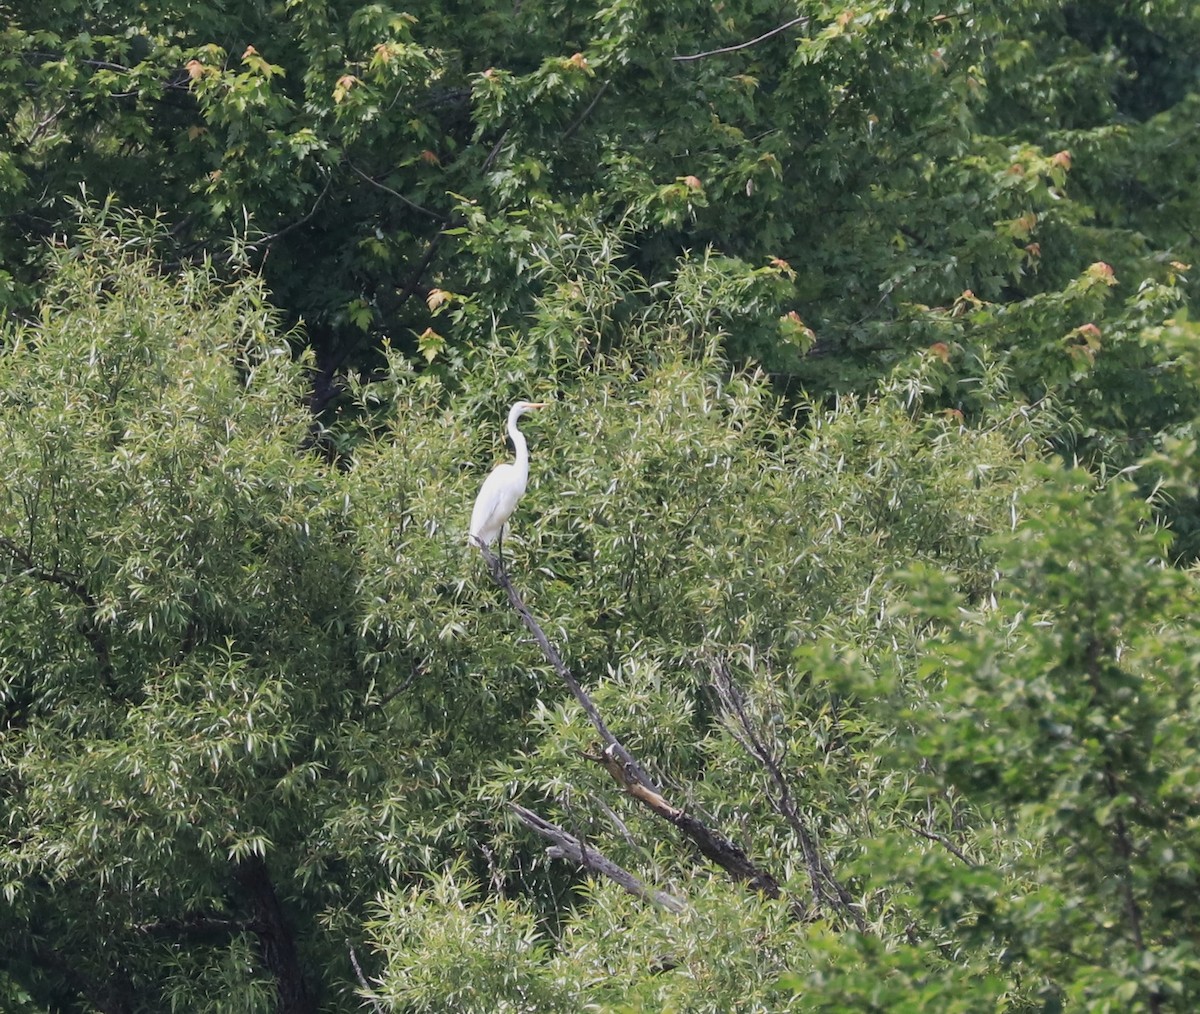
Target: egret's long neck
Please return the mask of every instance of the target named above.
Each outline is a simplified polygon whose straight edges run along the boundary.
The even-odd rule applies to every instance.
[[[515,450],[515,466],[523,473],[527,474],[529,465],[528,449],[525,437],[517,427],[517,415],[511,415],[508,421],[508,433]]]

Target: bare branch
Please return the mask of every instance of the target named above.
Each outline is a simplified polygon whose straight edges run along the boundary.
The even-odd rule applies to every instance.
[[[1143,934],[1141,908],[1134,892],[1134,860],[1137,850],[1121,809],[1115,807],[1115,820],[1112,825],[1112,848],[1120,864],[1119,890],[1125,902],[1131,938],[1138,951],[1145,954],[1147,949]],[[1097,635],[1093,634],[1087,640],[1085,658],[1087,680],[1097,697],[1103,700],[1105,693],[1101,678],[1104,657],[1108,652]],[[1105,789],[1109,799],[1115,803],[1123,794],[1115,765],[1106,756],[1102,771]],[[1150,1009],[1153,1014],[1159,1014],[1163,1006],[1157,993],[1150,996]]]
[[[632,848],[641,849],[641,845],[634,837],[627,825],[616,812],[607,802],[597,796],[594,801],[604,812],[617,828],[628,845]]]
[[[99,70],[108,70],[120,73],[131,73],[133,68],[113,62],[93,59],[79,59],[78,63],[83,66],[87,66]],[[40,51],[31,51],[22,55],[26,62],[37,60],[57,61],[65,58],[63,53]]]
[[[606,91],[611,83],[611,79],[604,81],[597,93],[592,100],[579,116],[564,131],[560,139],[563,142],[573,135],[590,114]]]
[[[744,749],[767,773],[775,789],[771,804],[788,822],[796,834],[805,857],[814,903],[818,910],[829,909],[849,916],[860,930],[866,930],[865,922],[853,899],[837,879],[821,852],[816,834],[807,824],[797,809],[778,757],[766,744],[749,713],[745,696],[736,684],[726,662],[719,659],[709,659],[709,665],[714,685],[731,733]]]
[[[372,1009],[378,1014],[386,1014],[386,1008],[375,997],[359,963],[354,947],[347,942],[350,960],[356,977],[363,991],[360,995],[370,1002]]]
[[[221,916],[193,913],[182,918],[161,920],[135,924],[131,928],[139,933],[152,936],[185,937],[219,941],[226,941],[231,937],[243,932],[262,932],[263,926],[253,922]]]
[[[261,237],[255,241],[244,245],[245,250],[257,252],[262,246],[267,246],[310,221],[316,214],[321,204],[331,187],[333,179],[332,172],[327,179],[324,187],[317,197],[309,211],[301,218],[285,226],[273,233]]]
[[[800,16],[773,29],[756,38],[739,44],[690,55],[677,55],[671,58],[675,62],[693,61],[713,56],[726,54],[746,49],[769,39],[795,26],[807,26],[810,19],[806,16]]]
[[[386,312],[395,312],[407,302],[420,287],[422,279],[432,264],[448,228],[460,227],[466,220],[460,215],[445,217],[414,204],[398,192],[365,175],[347,159],[350,168],[373,185],[381,188],[441,223],[441,227],[428,240],[423,254],[394,300],[380,292],[378,297]],[[351,346],[347,345],[332,363],[327,363],[315,374],[310,409],[315,417],[320,414],[336,394],[335,372],[351,355]],[[480,174],[484,174],[499,155],[508,132],[506,127],[495,142],[480,169]],[[268,238],[274,239],[298,225],[303,224],[303,220]]]
[[[605,768],[626,793],[680,830],[702,854],[739,881],[773,899],[781,897],[783,893],[777,880],[749,858],[741,847],[688,812],[671,804],[643,768],[608,728],[594,703],[568,669],[558,652],[518,594],[500,560],[485,547],[477,544],[496,583],[506,591],[510,602],[559,676],[568,687],[605,743],[601,753],[584,755]]]
[[[909,824],[910,829],[917,834],[929,840],[939,843],[958,859],[969,867],[978,865],[967,857],[963,852],[948,836],[914,824]]]
[[[416,290],[421,280],[432,261],[446,233],[444,229],[438,231],[429,241],[424,255],[400,293],[396,302],[397,306],[404,304]],[[505,128],[497,139],[480,169],[480,174],[486,173],[502,149],[503,143],[508,133],[508,128]],[[447,221],[450,226],[460,226],[463,222],[462,216],[457,216]]]
[[[23,143],[26,146],[32,146],[36,141],[58,118],[67,109],[67,104],[64,103],[36,124],[30,135]]]
[[[0,536],[0,550],[4,550],[22,569],[22,575],[58,585],[72,592],[88,605],[94,605],[91,595],[82,584],[81,579],[76,575],[58,567],[46,568],[37,564],[30,552],[19,545],[16,541],[4,536]]]
[[[488,868],[490,885],[493,891],[500,897],[505,897],[505,891],[504,874],[497,862],[494,850],[487,843],[479,843],[478,847],[486,862]]]
[[[412,660],[409,674],[395,687],[381,696],[375,707],[381,709],[392,700],[411,686],[415,679],[425,671],[419,662]]]
[[[585,869],[603,875],[632,895],[677,913],[686,907],[682,900],[666,892],[649,888],[635,876],[559,826],[545,819],[516,803],[509,803],[510,807],[524,825],[555,844],[546,850],[550,858],[563,858],[574,862]]]
[[[343,159],[345,163],[353,172],[370,185],[396,198],[409,208],[434,220],[443,223],[447,221],[445,216],[419,205],[398,191],[376,180],[364,172],[347,157]]]
[[[499,154],[502,149],[503,143],[509,133],[509,128],[505,128],[501,133],[483,164],[480,171],[482,173],[488,170]]]
[[[605,744],[607,750],[611,750],[616,760],[632,773],[637,783],[652,790],[657,787],[648,774],[628,752],[608,728],[589,695],[584,691],[521,598],[504,569],[502,562],[486,548],[479,546],[493,578],[499,586],[506,591],[512,608],[517,612],[560,678],[566,685],[580,705]]]

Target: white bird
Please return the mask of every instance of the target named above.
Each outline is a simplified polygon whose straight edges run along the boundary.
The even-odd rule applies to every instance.
[[[471,541],[482,547],[489,547],[499,536],[501,549],[504,526],[526,489],[529,471],[529,459],[526,439],[517,427],[517,420],[529,411],[545,407],[545,403],[518,401],[511,407],[507,422],[507,431],[515,449],[515,461],[498,464],[485,480],[475,502],[470,521],[469,533]]]

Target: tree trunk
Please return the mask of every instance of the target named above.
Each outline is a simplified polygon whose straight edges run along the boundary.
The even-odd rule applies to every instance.
[[[244,901],[251,913],[251,919],[258,935],[260,951],[264,964],[276,981],[278,1014],[315,1014],[317,1006],[302,972],[292,933],[285,919],[266,865],[261,857],[254,855],[238,862],[235,868],[236,880],[245,893]]]

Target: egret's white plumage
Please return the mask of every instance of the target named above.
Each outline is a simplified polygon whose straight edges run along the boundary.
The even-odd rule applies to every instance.
[[[515,449],[515,460],[497,465],[483,483],[472,512],[469,530],[471,541],[488,548],[502,533],[504,526],[526,488],[529,470],[529,458],[526,440],[517,427],[517,420],[528,411],[544,407],[544,403],[518,401],[511,407],[507,422],[507,430]]]

